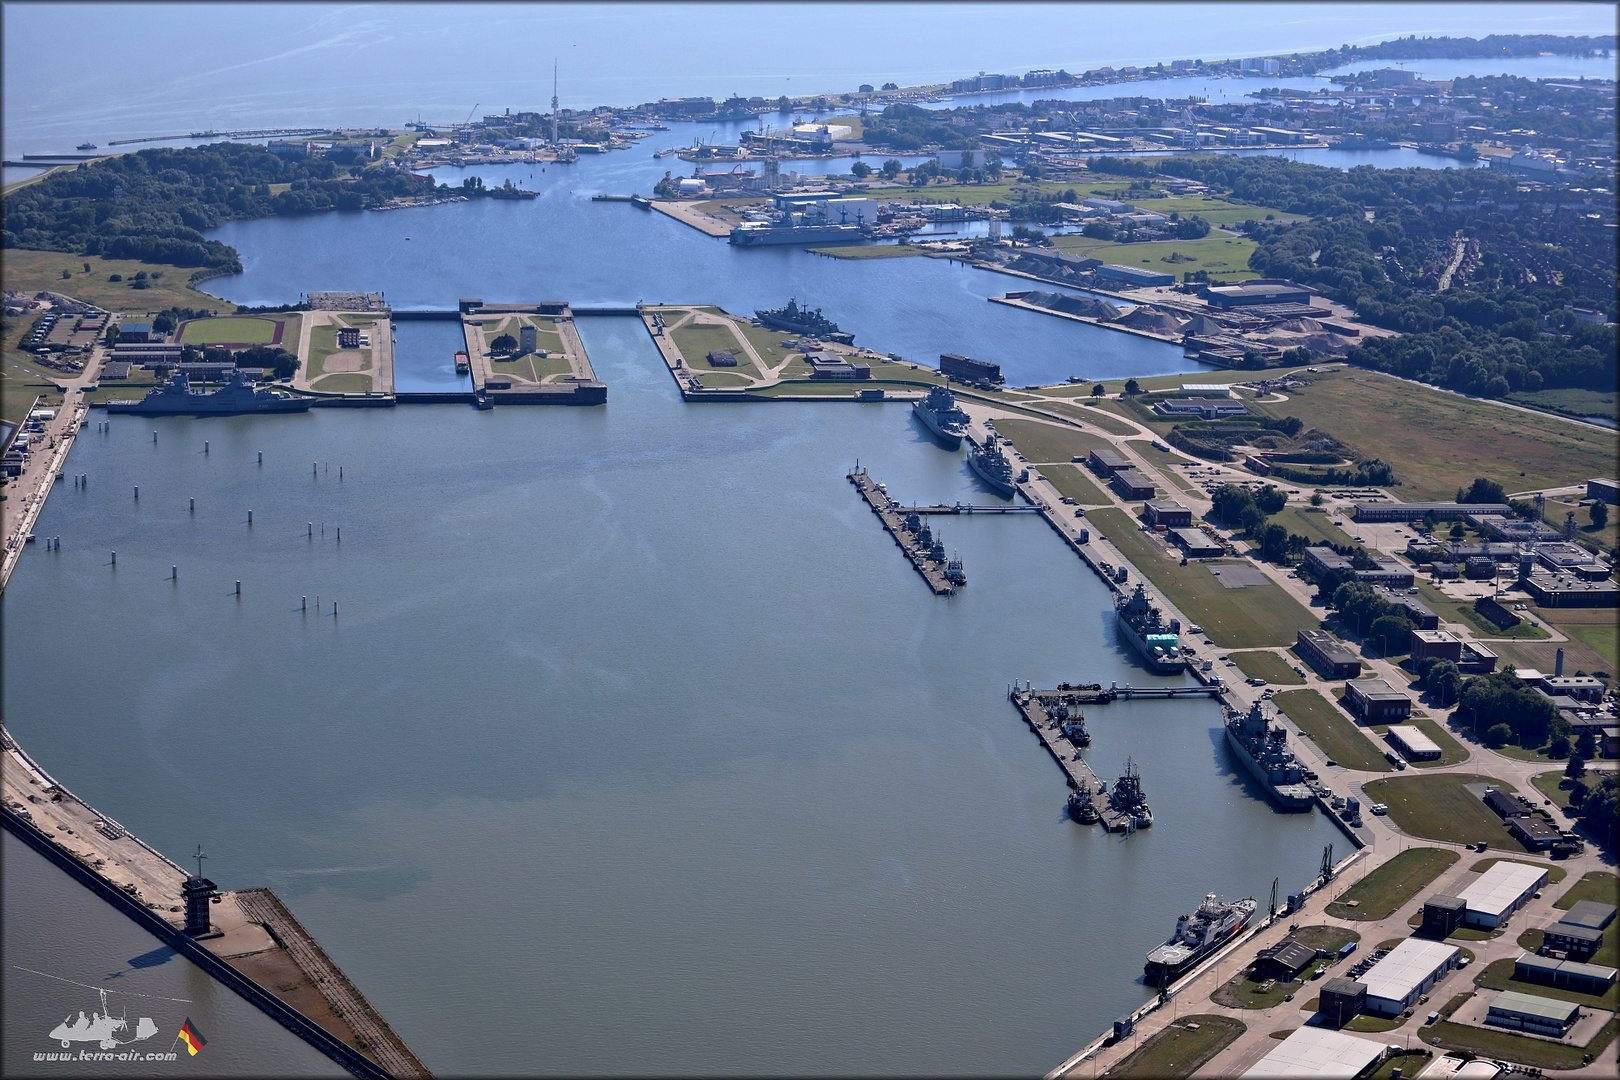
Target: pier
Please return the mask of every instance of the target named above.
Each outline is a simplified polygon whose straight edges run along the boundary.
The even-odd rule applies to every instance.
[[[858,465],[847,477],[879,517],[883,525],[936,595],[953,596],[956,587],[946,578],[944,562],[932,558],[927,548],[922,545],[916,537],[904,528],[904,512]]]
[[[984,505],[964,504],[959,502],[951,505],[940,504],[925,506],[895,506],[896,512],[903,516],[908,514],[929,515],[949,515],[982,513],[999,514],[1020,513],[1027,514],[1040,513],[1040,507],[1036,505]]]
[[[1131,830],[1130,816],[1117,811],[1108,803],[1105,785],[1083,759],[1079,750],[1064,735],[1059,724],[1050,718],[1047,708],[1048,704],[1083,704],[1088,691],[1022,691],[1015,688],[1008,694],[1026,722],[1065,774],[1069,787],[1079,792],[1090,795],[1100,816],[1100,823],[1108,832],[1127,832]]]

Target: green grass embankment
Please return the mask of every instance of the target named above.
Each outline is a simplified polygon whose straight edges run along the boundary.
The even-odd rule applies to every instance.
[[[1198,1014],[1179,1019],[1144,1043],[1127,1057],[1110,1069],[1108,1075],[1129,1080],[1173,1080],[1191,1076],[1245,1032],[1247,1026],[1234,1018],[1212,1014]]]
[[[1465,844],[1486,841],[1493,848],[1524,853],[1528,852],[1511,834],[1501,819],[1464,786],[1470,784],[1491,785],[1510,794],[1516,790],[1512,785],[1492,777],[1463,773],[1416,775],[1409,774],[1368,782],[1363,789],[1368,801],[1387,803],[1391,820],[1404,831],[1414,836],[1445,842]]]
[[[1326,908],[1329,915],[1350,921],[1378,921],[1389,917],[1417,896],[1419,892],[1459,860],[1458,854],[1449,850],[1432,848],[1411,848],[1400,853],[1351,886]]]
[[[1273,703],[1314,742],[1321,753],[1344,767],[1361,771],[1387,772],[1393,770],[1382,751],[1353,720],[1342,712],[1315,689],[1284,691],[1274,696]]]

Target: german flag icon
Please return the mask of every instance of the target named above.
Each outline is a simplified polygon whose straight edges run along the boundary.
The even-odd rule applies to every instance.
[[[188,1016],[177,1037],[184,1042],[191,1056],[195,1056],[207,1042],[192,1022]]]

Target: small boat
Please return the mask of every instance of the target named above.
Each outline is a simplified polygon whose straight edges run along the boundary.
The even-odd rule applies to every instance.
[[[98,149],[97,144],[86,142],[86,143],[78,145],[76,149],[82,151],[92,151]]]
[[[454,355],[454,360],[455,370],[458,374],[470,372],[470,363],[468,355],[465,351],[457,350]]]

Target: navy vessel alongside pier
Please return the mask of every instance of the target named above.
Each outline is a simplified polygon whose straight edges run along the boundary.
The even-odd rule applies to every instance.
[[[936,385],[930,388],[926,396],[914,403],[913,412],[938,441],[950,450],[958,449],[966,433],[969,420],[967,415],[956,403],[955,395],[945,387]]]
[[[217,391],[199,392],[192,389],[186,375],[178,372],[163,386],[151,391],[142,400],[112,400],[106,403],[106,412],[144,415],[208,415],[304,412],[312,406],[313,399],[293,396],[282,391],[254,388],[239,370],[226,385]]]
[[[1164,621],[1159,608],[1151,604],[1142,585],[1138,584],[1133,594],[1128,598],[1122,595],[1116,596],[1115,602],[1119,631],[1136,649],[1153,670],[1162,673],[1172,673],[1184,670],[1188,664],[1179,647],[1179,620]]]
[[[1230,903],[1221,902],[1214,893],[1209,893],[1193,915],[1182,915],[1177,923],[1174,935],[1148,954],[1144,969],[1145,981],[1151,986],[1165,985],[1178,978],[1215,949],[1245,928],[1257,909],[1257,901],[1249,898]]]
[[[1008,498],[1012,498],[1017,494],[1011,463],[996,436],[990,433],[981,445],[974,447],[969,456],[969,463],[975,473],[997,492]]]
[[[1309,811],[1315,797],[1305,768],[1287,745],[1287,730],[1282,724],[1273,722],[1266,714],[1262,703],[1258,700],[1245,715],[1230,709],[1225,727],[1227,739],[1239,759],[1278,805],[1285,811]]]
[[[1140,782],[1140,776],[1133,760],[1128,759],[1125,772],[1115,782],[1108,794],[1109,803],[1112,809],[1128,819],[1129,828],[1149,828],[1153,823],[1153,817]]]
[[[853,344],[854,335],[840,330],[837,324],[823,315],[820,309],[800,308],[796,302],[796,298],[791,298],[782,309],[767,310],[755,309],[755,316],[762,326],[771,329],[814,337],[843,344]]]
[[[734,228],[730,233],[729,242],[738,246],[805,245],[829,242],[853,243],[862,240],[862,230],[858,225],[840,224],[796,224],[786,220],[779,222],[748,222]]]

